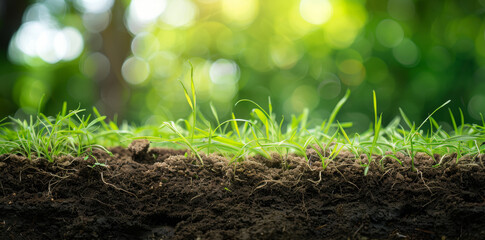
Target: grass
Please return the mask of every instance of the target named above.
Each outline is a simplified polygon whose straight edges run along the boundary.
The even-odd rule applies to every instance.
[[[172,122],[163,123],[163,126],[168,126],[176,136],[161,136],[151,140],[166,142],[172,142],[187,146],[203,165],[199,152],[216,153],[229,157],[233,161],[242,161],[251,155],[261,155],[267,158],[271,158],[271,153],[277,153],[284,160],[290,152],[307,158],[306,150],[311,147],[318,153],[324,169],[343,150],[349,151],[359,158],[363,153],[367,158],[367,162],[361,162],[366,174],[376,155],[382,155],[380,165],[382,166],[382,159],[389,158],[403,164],[397,156],[399,152],[411,157],[411,169],[415,169],[414,161],[417,152],[422,152],[432,156],[438,154],[443,157],[454,153],[458,154],[457,162],[463,155],[477,155],[485,152],[485,148],[482,144],[485,140],[485,123],[482,116],[482,125],[465,123],[461,109],[460,108],[461,123],[459,127],[451,110],[449,110],[454,131],[449,133],[442,129],[432,115],[447,105],[450,100],[439,106],[418,126],[408,118],[401,108],[401,116],[396,118],[386,127],[382,127],[382,113],[378,114],[376,93],[373,92],[374,123],[372,128],[362,134],[354,133],[350,135],[344,130],[352,125],[351,123],[334,123],[338,113],[348,99],[350,91],[341,99],[326,120],[318,127],[309,128],[307,124],[308,120],[308,110],[304,110],[301,115],[293,116],[290,121],[286,121],[282,116],[279,120],[273,112],[271,100],[268,100],[268,108],[264,109],[259,104],[248,99],[242,99],[236,103],[236,107],[240,104],[250,104],[254,106],[251,119],[238,119],[233,112],[232,118],[221,123],[216,110],[211,103],[211,110],[217,126],[213,126],[198,110],[195,100],[196,99],[195,88],[192,76],[190,93],[184,86],[184,93],[192,110],[190,120],[184,119],[178,121],[184,123],[185,127]],[[423,127],[428,123],[430,128],[424,132]],[[437,161],[436,166],[440,165],[441,161]]]
[[[372,94],[374,114],[374,122],[371,128],[363,133],[347,133],[346,129],[352,126],[352,122],[342,123],[336,120],[339,111],[349,98],[350,91],[341,99],[328,117],[317,126],[312,127],[307,125],[309,112],[306,108],[301,115],[293,115],[289,121],[279,117],[274,113],[270,97],[267,110],[253,100],[243,99],[237,102],[235,106],[248,103],[254,107],[250,119],[239,119],[233,112],[231,118],[221,122],[216,109],[210,104],[211,114],[210,121],[198,110],[196,91],[193,78],[191,71],[190,90],[182,83],[182,87],[188,104],[192,111],[188,118],[175,121],[164,122],[159,126],[132,127],[125,123],[121,127],[113,122],[105,122],[105,117],[100,115],[96,108],[93,108],[94,115],[81,115],[86,112],[82,109],[67,111],[65,103],[59,114],[54,117],[48,117],[40,113],[25,120],[12,118],[0,120],[0,153],[10,153],[23,155],[30,159],[41,156],[52,162],[60,155],[89,156],[95,148],[110,152],[104,147],[125,144],[136,138],[145,138],[155,143],[171,147],[178,145],[188,149],[191,155],[200,165],[204,164],[201,153],[215,153],[225,156],[233,162],[240,162],[256,154],[270,159],[272,153],[276,153],[285,161],[291,153],[303,156],[308,162],[307,149],[311,148],[315,150],[324,169],[343,151],[350,151],[358,160],[363,154],[368,159],[360,162],[366,175],[372,162],[381,155],[379,165],[383,166],[382,159],[389,158],[403,164],[397,156],[399,152],[411,157],[413,171],[416,153],[420,152],[433,156],[438,153],[442,159],[436,161],[436,167],[440,165],[444,157],[449,156],[454,153],[458,154],[457,161],[464,155],[474,156],[485,152],[485,122],[482,115],[482,124],[466,124],[460,108],[460,120],[458,124],[451,109],[448,109],[453,132],[446,132],[432,116],[446,106],[450,101],[439,106],[418,126],[407,117],[404,111],[400,109],[401,116],[396,116],[386,127],[382,126],[382,113],[378,113],[376,93]],[[425,126],[430,126],[424,131]]]
[[[4,118],[0,123],[0,141],[1,145],[0,154],[6,153],[19,154],[31,159],[35,157],[41,157],[53,162],[57,156],[67,155],[76,156],[82,156],[91,155],[94,149],[100,149],[109,153],[109,152],[104,146],[114,143],[111,135],[123,133],[111,122],[108,124],[104,122],[105,117],[99,115],[98,111],[94,108],[96,114],[95,118],[91,120],[91,115],[81,115],[85,110],[79,109],[68,111],[65,102],[62,109],[56,117],[48,117],[40,112],[36,117],[30,116],[28,120],[17,119],[10,117],[7,123]]]

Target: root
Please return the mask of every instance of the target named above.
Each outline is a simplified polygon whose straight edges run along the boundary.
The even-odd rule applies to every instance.
[[[391,169],[389,169],[380,177],[379,181],[383,181],[382,180],[386,174],[387,174],[391,171],[393,170]]]
[[[306,179],[316,185],[318,185],[322,180],[322,171],[319,171],[319,180],[315,181],[310,179]]]
[[[190,202],[204,195],[202,192],[201,194],[199,194],[190,199]]]
[[[430,187],[428,186],[424,180],[423,175],[422,177],[422,172],[417,169],[416,169],[418,174],[420,175],[421,180],[422,180],[424,185],[432,195],[434,193],[432,192]]]
[[[136,195],[133,193],[118,187],[113,184],[109,183],[108,183],[104,180],[103,173],[102,171],[101,174],[100,172],[102,182],[107,185],[112,187],[117,190],[120,191],[124,192],[133,196],[136,198],[138,198],[137,195]]]
[[[50,181],[49,179],[48,190],[47,196],[49,197],[52,197],[52,190],[51,186],[54,186],[58,184],[62,181],[62,179],[54,182],[55,183],[51,183],[53,179],[52,179]]]
[[[301,178],[303,174],[300,174],[296,182],[290,181],[276,180],[270,179],[261,181],[262,184],[260,184],[251,191],[250,196],[257,190],[264,187],[269,183],[273,183],[278,184],[284,187],[288,188],[292,188],[299,184],[301,182]],[[290,185],[285,183],[292,183],[294,183]]]
[[[84,198],[87,199],[92,200],[97,202],[114,210],[116,209],[114,206],[103,202],[95,198]]]
[[[308,210],[305,203],[305,195],[306,194],[302,193],[302,208],[305,213],[306,216],[306,220],[310,220],[310,215],[308,214]]]
[[[352,185],[360,191],[360,189],[357,185],[353,183],[348,180],[347,179],[344,174],[341,173],[338,168],[335,168],[337,172],[341,175],[346,182]]]

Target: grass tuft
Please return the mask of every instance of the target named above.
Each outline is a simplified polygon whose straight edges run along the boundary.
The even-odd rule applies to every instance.
[[[187,149],[194,155],[197,162],[204,165],[202,154],[216,153],[229,158],[231,163],[241,162],[251,156],[258,155],[269,158],[275,153],[283,159],[282,168],[286,168],[288,156],[294,154],[304,157],[310,165],[310,160],[307,154],[307,149],[314,149],[320,159],[322,168],[326,169],[331,162],[339,160],[339,154],[343,151],[351,153],[362,166],[365,176],[374,160],[379,159],[378,165],[384,170],[384,160],[392,160],[404,165],[398,155],[403,154],[411,157],[411,169],[416,170],[415,157],[418,152],[424,153],[434,158],[436,153],[442,157],[435,162],[437,167],[443,164],[443,159],[456,153],[458,162],[464,155],[475,156],[485,153],[485,120],[480,112],[481,124],[466,124],[463,115],[463,111],[459,109],[460,118],[458,123],[451,109],[448,109],[453,132],[446,132],[433,117],[436,112],[447,105],[448,101],[438,107],[418,126],[408,118],[403,109],[399,108],[400,116],[395,117],[387,126],[383,126],[383,113],[379,113],[376,92],[372,94],[374,120],[369,130],[359,134],[351,132],[347,129],[353,125],[350,121],[345,123],[337,121],[337,115],[351,95],[349,89],[332,111],[319,126],[308,126],[310,112],[305,108],[300,115],[292,115],[288,122],[283,116],[279,120],[273,112],[273,105],[268,97],[268,109],[249,99],[241,99],[234,105],[248,103],[254,106],[249,119],[240,119],[233,112],[229,120],[221,120],[215,107],[210,103],[211,118],[207,118],[198,110],[196,90],[193,77],[193,66],[191,65],[190,90],[181,82],[185,97],[191,110],[190,116],[185,119],[164,122],[159,126],[131,126],[125,123],[119,126],[113,121],[108,121],[93,107],[94,115],[86,115],[83,109],[68,110],[65,103],[59,114],[54,117],[48,117],[39,112],[38,116],[31,116],[27,119],[4,118],[0,122],[0,153],[10,153],[23,155],[30,159],[41,156],[52,162],[60,155],[89,156],[95,148],[110,152],[104,147],[123,144],[134,138],[143,138],[148,139],[157,146],[182,147]],[[367,156],[367,161],[361,161],[361,156]]]

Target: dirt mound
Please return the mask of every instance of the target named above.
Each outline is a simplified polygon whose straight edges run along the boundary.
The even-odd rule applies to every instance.
[[[149,149],[147,142],[140,141],[127,148],[112,148],[113,156],[100,152],[88,159],[65,157],[54,164],[41,159],[31,161],[15,155],[0,155],[0,239],[349,239],[485,239],[485,185],[484,156],[471,158],[458,165],[452,157],[446,161],[446,167],[433,167],[435,160],[425,155],[417,155],[416,170],[412,172],[408,158],[402,155],[403,167],[391,159],[382,159],[382,166],[372,165],[367,176],[363,174],[363,168],[355,157],[347,153],[340,154],[324,171],[313,150],[308,151],[309,163],[303,157],[274,155],[272,160],[257,157],[235,164],[230,164],[227,159],[215,155],[203,156],[204,167],[183,150]],[[107,165],[95,165],[96,161]]]

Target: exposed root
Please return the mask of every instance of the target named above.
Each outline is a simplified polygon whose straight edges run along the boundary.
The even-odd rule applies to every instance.
[[[423,172],[418,170],[418,169],[416,169],[418,174],[419,174],[422,181],[424,185],[432,195],[434,193],[432,192],[430,187],[428,186],[423,177],[422,173]]]
[[[301,181],[302,173],[298,178],[296,182],[291,181],[287,181],[270,179],[261,181],[260,184],[251,191],[250,195],[252,195],[255,191],[264,187],[269,183],[273,183],[278,184],[284,187],[288,188],[292,188],[299,184]],[[285,183],[292,183],[294,184],[289,185]]]
[[[113,205],[105,203],[95,198],[86,198],[88,197],[84,198],[87,199],[95,201],[114,210],[117,208],[113,206]]]
[[[339,171],[338,168],[335,168],[337,172],[341,175],[346,182],[352,185],[358,189],[360,192],[360,189],[357,185],[353,183],[348,180],[347,179],[344,174],[341,174],[343,173]]]
[[[306,179],[316,185],[318,185],[322,180],[322,171],[319,171],[319,180],[315,181],[310,179]]]
[[[204,195],[202,192],[201,194],[199,194],[190,199],[190,202]]]
[[[379,180],[379,181],[383,181],[382,180],[386,174],[388,174],[391,170],[392,172],[392,169],[388,169],[385,173],[384,171],[384,175],[383,173]]]
[[[112,187],[117,190],[120,191],[124,192],[133,196],[136,198],[138,198],[137,195],[136,195],[133,193],[118,187],[110,183],[108,183],[104,180],[103,173],[102,171],[101,174],[100,172],[102,182],[107,185]]]

